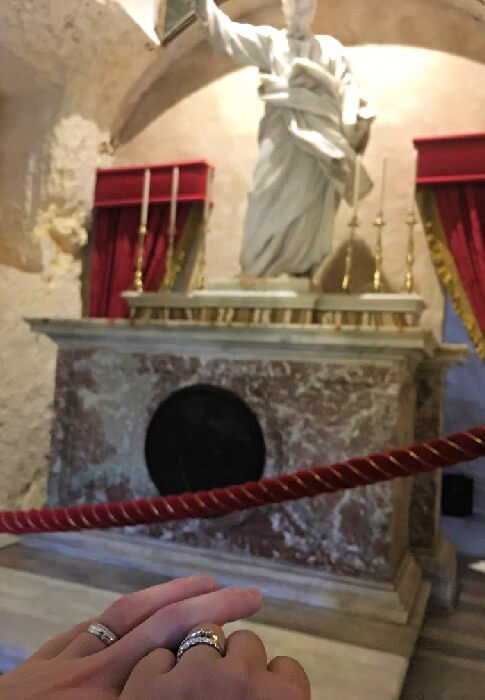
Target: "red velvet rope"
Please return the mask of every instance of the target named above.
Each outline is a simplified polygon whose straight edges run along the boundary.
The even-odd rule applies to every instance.
[[[317,466],[312,469],[212,491],[133,501],[80,505],[64,508],[6,511],[0,512],[0,533],[24,534],[37,532],[74,531],[158,523],[192,518],[217,516],[265,505],[300,499],[414,475],[472,460],[485,454],[485,424],[467,431],[409,447],[352,459],[329,466]]]

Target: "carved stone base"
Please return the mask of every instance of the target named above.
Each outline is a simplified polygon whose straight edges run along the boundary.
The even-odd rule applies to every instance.
[[[424,577],[431,582],[430,607],[439,609],[450,610],[454,609],[456,602],[458,590],[457,561],[456,548],[446,536],[440,534],[434,550],[415,549],[414,553],[421,567]]]
[[[324,571],[310,571],[303,567],[291,566],[249,556],[246,561],[242,556],[220,551],[215,558],[213,551],[202,548],[157,541],[130,533],[83,533],[55,534],[31,536],[23,540],[29,547],[52,550],[64,555],[156,573],[165,578],[196,575],[202,573],[208,573],[215,576],[221,585],[232,586],[257,586],[269,599],[312,606],[320,611],[327,610],[398,624],[407,624],[423,585],[420,567],[412,555],[406,554],[393,582],[383,582],[331,574]]]
[[[8,547],[17,542],[18,542],[19,538],[18,537],[6,534],[1,534],[0,537],[0,549]]]

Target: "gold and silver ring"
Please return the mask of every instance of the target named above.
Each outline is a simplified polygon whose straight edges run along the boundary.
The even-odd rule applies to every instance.
[[[103,624],[98,622],[89,625],[87,632],[92,635],[93,635],[103,643],[107,648],[119,640],[119,637],[107,627]]]

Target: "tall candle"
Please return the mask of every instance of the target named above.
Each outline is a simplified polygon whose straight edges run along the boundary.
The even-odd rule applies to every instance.
[[[379,205],[379,214],[383,214],[384,210],[385,194],[386,181],[387,169],[387,159],[385,156],[382,161],[381,185]]]
[[[150,169],[145,169],[144,174],[143,192],[142,201],[142,206],[140,226],[146,228],[148,219],[149,197],[150,193],[151,173]]]
[[[177,209],[177,202],[179,190],[179,186],[180,172],[179,167],[174,167],[172,175],[172,187],[171,196],[170,215],[169,226],[171,230],[175,228],[176,223]]]
[[[409,208],[409,212],[414,212],[415,210],[416,186],[417,178],[418,158],[418,154],[416,150],[414,150],[413,159],[412,179],[411,188],[411,194]]]
[[[353,201],[354,215],[356,216],[358,212],[359,200],[360,191],[361,169],[361,155],[357,155],[355,163],[354,182]]]

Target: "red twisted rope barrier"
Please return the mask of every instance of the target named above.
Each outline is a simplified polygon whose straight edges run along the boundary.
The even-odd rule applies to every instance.
[[[265,505],[300,499],[414,475],[447,467],[485,455],[485,425],[467,431],[409,447],[352,459],[329,466],[317,466],[312,469],[212,491],[132,501],[82,505],[61,508],[20,511],[0,511],[0,533],[24,534],[37,532],[72,531],[158,523],[200,517],[217,516]]]

